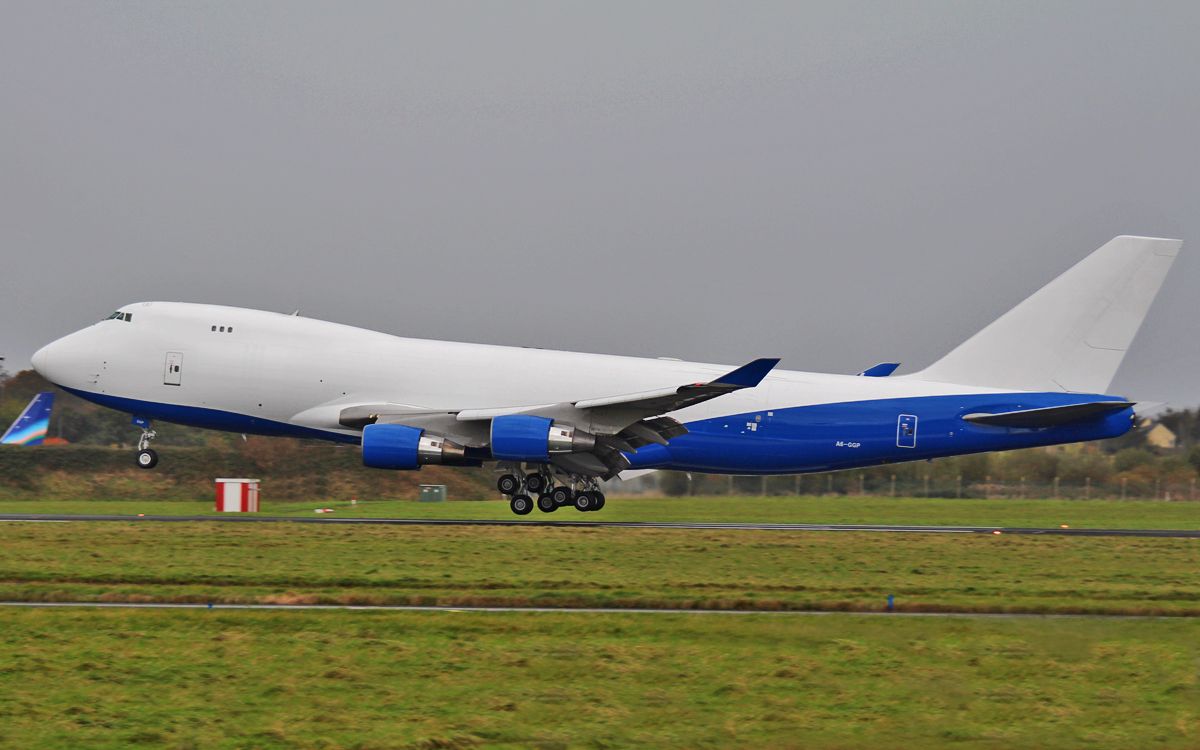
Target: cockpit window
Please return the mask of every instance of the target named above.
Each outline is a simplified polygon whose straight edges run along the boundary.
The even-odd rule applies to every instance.
[[[121,320],[127,322],[131,322],[132,318],[132,313],[117,311],[109,315],[105,320]]]

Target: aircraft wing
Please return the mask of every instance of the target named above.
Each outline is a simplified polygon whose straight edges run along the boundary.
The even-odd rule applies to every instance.
[[[431,410],[397,404],[368,404],[349,407],[341,411],[339,421],[344,426],[359,429],[371,423],[398,423],[434,431],[471,447],[482,448],[488,445],[491,420],[508,415],[532,415],[570,423],[596,435],[596,448],[587,454],[569,454],[554,457],[555,462],[572,471],[583,471],[611,476],[628,467],[628,461],[620,454],[651,444],[665,444],[688,431],[679,421],[663,415],[739,390],[756,387],[779,362],[778,358],[763,358],[751,362],[711,381],[687,384],[653,390],[566,402],[524,406],[449,410]]]
[[[766,358],[753,361],[709,382],[688,384],[660,389],[555,404],[495,409],[469,409],[458,412],[458,419],[466,421],[471,420],[490,419],[508,414],[530,414],[574,421],[580,426],[601,434],[619,432],[630,424],[646,418],[661,415],[703,402],[734,391],[757,386],[780,361],[775,358]]]

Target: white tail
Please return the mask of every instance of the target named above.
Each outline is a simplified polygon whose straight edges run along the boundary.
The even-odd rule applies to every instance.
[[[1179,240],[1121,236],[1114,238],[929,367],[910,376],[919,379],[1021,390],[1102,393],[1106,392],[1183,242]]]

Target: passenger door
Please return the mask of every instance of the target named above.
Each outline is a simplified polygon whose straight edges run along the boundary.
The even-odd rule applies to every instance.
[[[916,448],[918,417],[914,415],[903,414],[898,416],[897,429],[897,436],[896,441],[897,447],[906,448]]]
[[[183,353],[179,352],[167,352],[164,367],[164,385],[181,386],[181,371],[182,367]]]

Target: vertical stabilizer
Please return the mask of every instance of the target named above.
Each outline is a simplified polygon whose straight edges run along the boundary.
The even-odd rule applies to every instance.
[[[1127,236],[1114,238],[929,367],[911,377],[920,379],[1018,390],[1105,393],[1108,388],[1182,244],[1180,240]]]
[[[0,444],[35,446],[42,444],[48,432],[50,419],[54,398],[54,392],[43,392],[36,395],[21,414],[12,424],[0,439]]]

